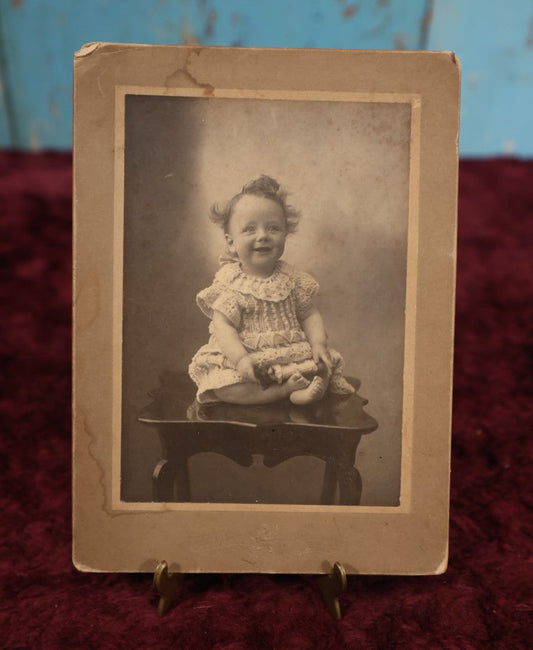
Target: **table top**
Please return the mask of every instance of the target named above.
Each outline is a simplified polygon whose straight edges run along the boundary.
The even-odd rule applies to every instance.
[[[347,396],[327,394],[319,401],[305,406],[294,406],[288,399],[265,405],[237,405],[224,403],[200,404],[195,399],[196,387],[186,373],[166,371],[160,375],[160,386],[149,393],[153,401],[141,410],[138,418],[141,422],[154,424],[191,423],[230,423],[244,427],[260,427],[277,425],[348,430],[363,433],[370,433],[378,427],[378,423],[363,408],[368,402],[357,393]],[[358,390],[360,386],[360,380],[348,377],[348,381]]]

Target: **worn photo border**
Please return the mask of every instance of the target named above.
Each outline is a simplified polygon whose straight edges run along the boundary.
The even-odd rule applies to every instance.
[[[171,569],[188,572],[257,572],[318,573],[329,570],[335,561],[342,562],[348,573],[422,574],[443,572],[447,559],[451,394],[455,269],[459,64],[452,53],[294,50],[91,44],[78,51],[75,61],[74,216],[74,377],[73,406],[74,562],[79,569],[92,571],[153,571],[160,560],[167,560]],[[125,502],[121,500],[122,290],[124,222],[124,141],[125,99],[128,94],[278,100],[401,103],[411,104],[411,118],[400,506],[306,506],[300,505]]]

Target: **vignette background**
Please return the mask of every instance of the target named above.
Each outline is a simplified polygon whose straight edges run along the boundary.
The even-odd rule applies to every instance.
[[[187,98],[133,95],[126,98],[123,427],[123,462],[122,487],[124,500],[151,501],[151,472],[160,456],[160,445],[155,430],[137,422],[137,417],[163,370],[185,370],[196,350],[208,340],[208,320],[195,305],[195,293],[211,283],[224,247],[222,232],[207,219],[212,202],[230,199],[246,182],[266,172],[290,190],[290,202],[303,213],[298,232],[288,237],[284,260],[312,274],[322,286],[317,302],[326,322],[332,347],[339,349],[346,362],[346,373],[362,381],[360,393],[370,401],[365,409],[379,421],[379,430],[362,438],[356,463],[363,480],[362,505],[398,505],[400,476],[402,389],[410,130],[411,109],[409,104]],[[306,459],[310,476],[295,485],[292,459],[261,475],[292,497],[296,489],[305,504],[319,488],[324,466],[322,460]],[[223,465],[223,473],[236,478],[247,501],[255,489],[249,471],[219,457],[191,461],[193,492],[204,491],[217,474],[212,467]]]

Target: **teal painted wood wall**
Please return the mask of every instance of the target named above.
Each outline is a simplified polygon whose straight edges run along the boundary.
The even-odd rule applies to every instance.
[[[208,45],[353,48],[378,49],[442,49],[455,51],[461,60],[463,75],[460,149],[463,156],[514,155],[533,156],[533,134],[531,114],[533,103],[533,0],[313,0],[0,0],[0,146],[30,150],[71,148],[72,54],[87,41],[108,41],[150,43],[176,43],[197,42]]]

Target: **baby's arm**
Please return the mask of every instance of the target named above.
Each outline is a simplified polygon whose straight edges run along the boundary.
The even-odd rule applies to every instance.
[[[224,314],[214,309],[212,318],[213,326],[213,330],[218,343],[223,353],[234,366],[244,381],[258,383],[254,370],[253,363],[251,358],[244,347],[236,329]]]
[[[313,354],[313,360],[317,363],[321,360],[326,366],[330,374],[332,370],[332,363],[327,346],[327,335],[323,321],[320,313],[316,307],[312,306],[301,321],[301,325],[311,346]]]

